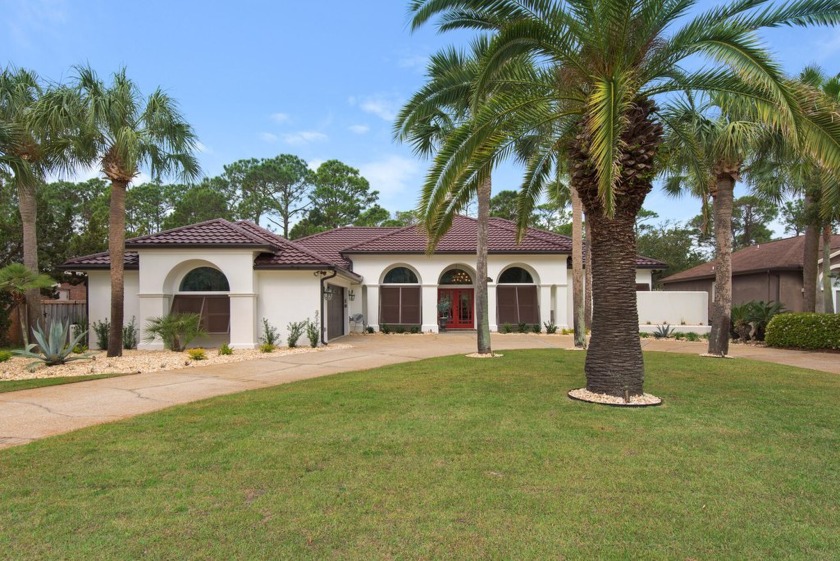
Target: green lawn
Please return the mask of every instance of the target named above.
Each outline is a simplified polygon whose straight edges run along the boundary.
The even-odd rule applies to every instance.
[[[49,386],[68,384],[98,379],[123,376],[132,374],[95,374],[91,375],[45,378],[40,378],[21,380],[16,380],[0,381],[0,393],[2,393]]]
[[[583,353],[544,350],[507,352],[502,359],[482,360],[452,357],[330,377],[209,400],[0,451],[0,558],[17,559],[687,559],[836,559],[840,550],[840,429],[838,423],[840,376],[741,360],[719,360],[663,353],[647,353],[647,390],[665,399],[663,407],[630,410],[569,401],[564,392],[582,385]]]

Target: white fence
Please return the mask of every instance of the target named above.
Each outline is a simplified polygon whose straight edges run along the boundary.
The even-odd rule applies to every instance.
[[[705,333],[709,331],[708,304],[708,293],[704,291],[640,291],[636,293],[640,327],[640,331],[654,331],[657,325],[668,324],[683,332],[691,331],[698,333]]]

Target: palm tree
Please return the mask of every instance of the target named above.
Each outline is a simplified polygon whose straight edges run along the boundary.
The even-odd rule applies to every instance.
[[[51,107],[45,100],[47,96],[38,75],[30,70],[6,68],[0,72],[0,151],[0,165],[13,175],[17,191],[23,238],[23,264],[36,276],[39,271],[38,256],[36,191],[48,173],[66,171],[76,162],[69,148],[69,135],[73,132],[66,127],[64,122],[57,123],[51,116],[62,113],[60,108]],[[26,309],[19,312],[28,316],[31,328],[41,317],[41,298],[39,288],[33,285],[26,293]],[[28,332],[23,335],[28,340]]]
[[[551,125],[552,139],[542,144],[553,147],[529,163],[523,186],[552,172],[557,160],[554,140],[561,145],[591,228],[593,299],[592,335],[585,363],[588,390],[618,396],[643,394],[644,367],[639,338],[635,288],[635,219],[651,186],[663,130],[655,101],[676,91],[725,92],[750,98],[758,113],[781,129],[795,131],[806,146],[825,149],[834,165],[840,162],[839,124],[803,117],[793,89],[756,37],[756,30],[782,25],[830,25],[840,22],[840,7],[834,2],[802,1],[775,8],[760,0],[738,2],[689,17],[694,1],[638,0],[500,0],[490,3],[478,0],[413,0],[414,28],[441,14],[440,29],[497,29],[482,60],[473,98],[481,98],[513,61],[527,59],[537,68],[507,79],[512,86],[492,95],[473,116],[470,127],[460,127],[448,136],[437,156],[425,187],[450,186],[508,153],[518,138]],[[709,63],[698,71],[684,70],[679,64],[698,57]],[[668,31],[678,20],[682,25],[674,31]]]
[[[88,160],[96,163],[111,183],[109,226],[109,245],[111,284],[111,322],[107,356],[120,356],[122,352],[122,334],[124,311],[125,196],[128,185],[138,176],[142,166],[148,166],[153,177],[175,173],[185,180],[190,180],[198,176],[199,166],[194,155],[197,139],[192,129],[180,113],[174,100],[159,89],[144,99],[135,84],[127,77],[124,67],[113,75],[111,85],[106,86],[89,67],[79,67],[75,88],[85,112],[85,131],[79,140],[78,151]]]
[[[411,142],[416,153],[427,156],[433,153],[440,142],[457,126],[469,122],[473,92],[472,88],[478,69],[477,62],[487,45],[486,37],[474,42],[470,53],[460,52],[454,49],[444,50],[431,57],[427,73],[428,81],[404,106],[395,121],[394,134],[398,140]],[[477,200],[476,291],[477,353],[482,354],[492,354],[489,323],[488,275],[487,269],[490,205],[492,186],[491,173],[488,169],[472,181],[463,193],[449,193],[453,196],[448,200],[432,200],[425,196],[421,199],[419,211],[429,234],[431,251],[451,225],[453,215],[463,209],[464,196],[475,196]],[[454,200],[457,204],[444,204]]]
[[[706,201],[711,198],[715,244],[714,272],[715,276],[708,355],[723,356],[728,355],[732,300],[732,281],[731,258],[733,248],[732,219],[735,185],[740,179],[745,162],[762,134],[769,134],[761,124],[721,112],[721,102],[698,106],[690,94],[687,99],[674,101],[663,115],[666,126],[665,147],[662,151],[666,176],[665,191],[677,197],[687,191],[703,200],[704,216],[708,213]]]
[[[23,264],[17,263],[12,263],[0,269],[0,292],[10,293],[13,302],[17,307],[25,349],[29,344],[29,332],[30,326],[24,308],[28,293],[34,290],[40,293],[40,289],[51,288],[55,283],[48,275],[34,272]]]

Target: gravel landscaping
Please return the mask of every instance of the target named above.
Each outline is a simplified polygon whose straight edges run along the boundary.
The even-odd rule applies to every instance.
[[[236,349],[232,355],[219,355],[217,349],[206,349],[206,360],[192,360],[186,352],[135,350],[126,350],[121,357],[107,358],[105,351],[91,351],[91,359],[70,362],[66,364],[50,367],[38,365],[31,371],[28,367],[34,362],[31,358],[14,357],[8,361],[0,363],[0,381],[58,377],[67,377],[109,373],[128,373],[151,372],[238,362],[311,352],[323,352],[351,347],[350,345],[332,344],[328,346],[313,348],[309,347],[287,348],[280,348],[270,353],[264,353],[256,349]]]

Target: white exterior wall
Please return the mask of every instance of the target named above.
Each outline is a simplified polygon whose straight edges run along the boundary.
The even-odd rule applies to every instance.
[[[375,329],[379,329],[379,286],[385,272],[397,266],[405,266],[417,274],[421,287],[422,331],[438,332],[437,303],[438,281],[444,271],[455,266],[463,268],[474,277],[476,257],[472,254],[434,255],[401,254],[393,255],[374,255],[358,254],[349,256],[353,263],[353,271],[364,278],[362,287],[365,297],[352,303],[350,313],[363,313],[367,323]],[[537,286],[541,321],[548,321],[553,317],[560,326],[568,315],[565,294],[568,288],[567,255],[502,255],[490,254],[488,258],[488,275],[492,282],[488,283],[490,326],[491,331],[498,331],[496,307],[496,282],[503,271],[512,266],[522,267],[531,273]]]
[[[96,350],[96,338],[91,327],[94,322],[110,319],[110,271],[106,270],[88,271],[88,321],[91,328],[88,335],[88,347]],[[124,275],[124,323],[130,322],[132,317],[136,317],[136,322],[139,327],[143,322],[140,315],[138,294],[139,288],[139,273],[135,270],[125,270]]]
[[[649,289],[652,289],[652,269],[636,269],[636,284],[647,284]]]
[[[640,326],[654,326],[667,323],[673,326],[689,325],[696,326],[708,326],[708,293],[704,291],[638,291],[637,298]]]

